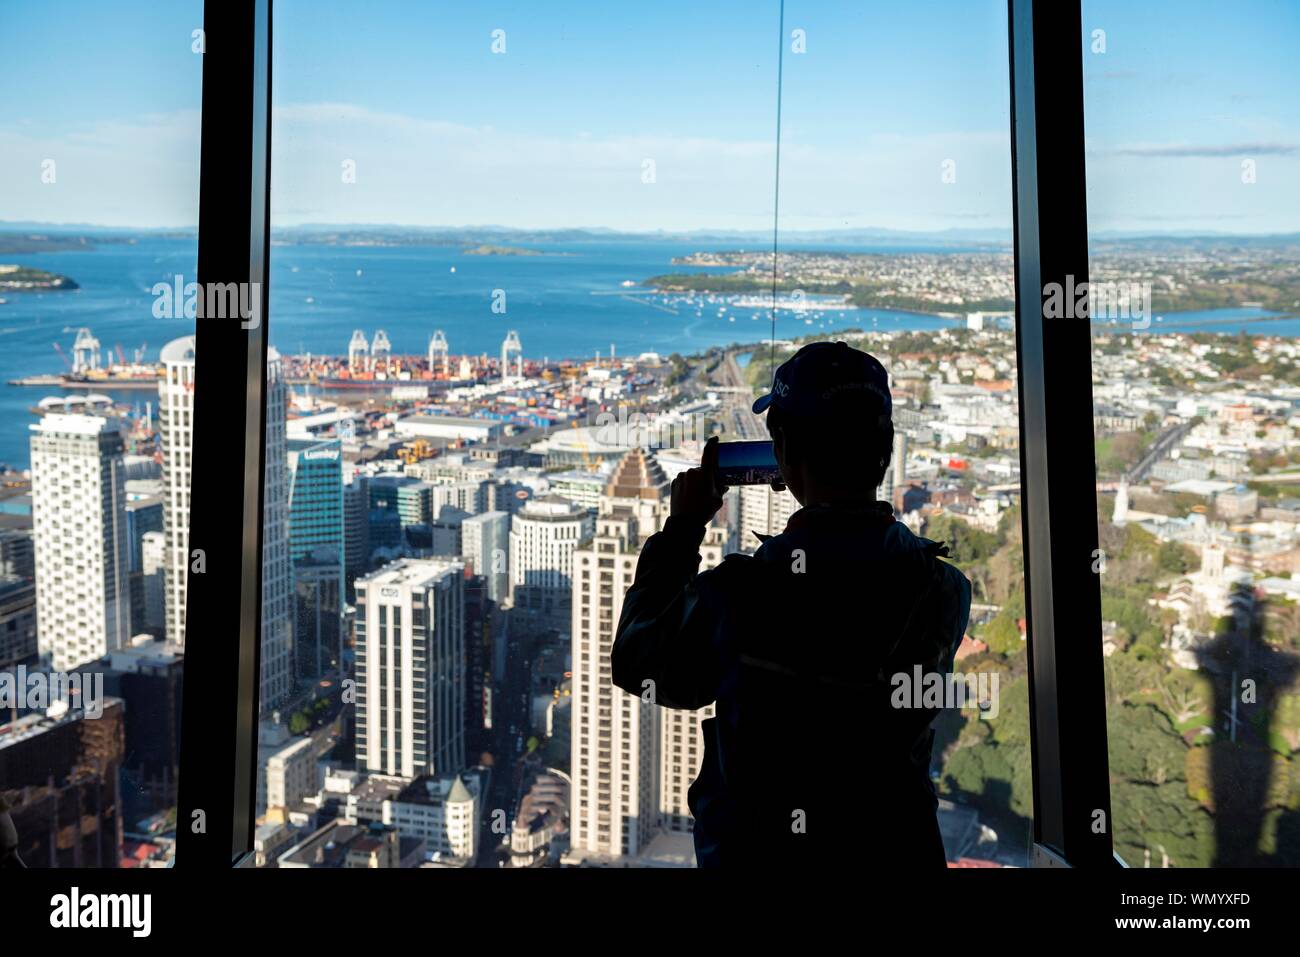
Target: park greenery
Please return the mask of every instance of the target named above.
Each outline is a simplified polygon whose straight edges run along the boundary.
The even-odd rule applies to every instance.
[[[1232,618],[1206,624],[1216,635],[1196,671],[1175,666],[1166,645],[1177,616],[1154,605],[1154,597],[1198,565],[1198,557],[1182,544],[1161,542],[1140,527],[1103,524],[1098,533],[1107,558],[1102,580],[1103,615],[1114,650],[1104,658],[1112,824],[1116,851],[1132,866],[1268,865],[1300,858],[1300,604],[1266,601],[1241,635]],[[929,520],[925,534],[949,544],[950,559],[971,578],[975,602],[998,609],[968,631],[988,648],[958,662],[958,671],[999,673],[1000,709],[991,721],[972,711],[948,711],[936,723],[937,782],[942,795],[975,807],[1006,848],[1027,850],[1032,839],[1032,785],[1026,644],[1020,627],[1025,616],[1019,513],[1012,508],[994,533],[972,528],[945,512]],[[1242,641],[1255,665],[1256,702],[1237,705],[1235,741],[1232,732],[1233,667],[1243,670]],[[1080,634],[1079,639],[1101,642],[1101,636]]]

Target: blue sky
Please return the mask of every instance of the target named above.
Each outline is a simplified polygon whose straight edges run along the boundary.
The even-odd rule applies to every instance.
[[[276,223],[348,222],[539,227],[606,226],[625,229],[771,228],[779,7],[776,0],[707,0],[636,3],[276,0],[272,212]],[[1010,229],[1010,204],[1005,3],[1000,0],[919,0],[909,3],[786,0],[780,224],[787,230],[857,227]],[[1084,15],[1090,219],[1095,230],[1264,232],[1300,230],[1300,4],[1283,0],[1217,3],[1206,0],[1087,0]],[[203,12],[198,0],[45,1],[0,3],[0,87],[10,94],[0,129],[0,219],[130,226],[192,226],[196,222],[201,58],[189,49]],[[1105,30],[1105,53],[1091,52],[1094,29]],[[56,182],[40,182],[45,160],[55,161]],[[504,30],[505,53],[492,53],[493,30]],[[1242,160],[1254,163],[1255,183],[1241,182]],[[793,52],[795,30],[802,30],[806,53]]]

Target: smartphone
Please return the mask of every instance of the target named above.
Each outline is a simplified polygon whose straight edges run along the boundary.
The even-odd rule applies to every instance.
[[[720,483],[727,486],[750,485],[761,485],[783,481],[774,454],[772,441],[768,440],[752,441],[722,442],[717,445],[717,476]]]

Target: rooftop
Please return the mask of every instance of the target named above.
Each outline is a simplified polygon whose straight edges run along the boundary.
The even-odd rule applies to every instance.
[[[633,448],[619,461],[605,489],[605,494],[613,498],[658,500],[664,498],[669,484],[661,466],[650,453],[640,448]]]
[[[403,558],[388,564],[377,570],[357,579],[358,586],[363,583],[391,587],[417,587],[437,582],[450,575],[460,575],[464,568],[463,562],[437,559],[417,559]]]

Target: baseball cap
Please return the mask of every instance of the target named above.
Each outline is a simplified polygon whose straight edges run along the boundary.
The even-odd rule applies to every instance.
[[[892,399],[889,389],[887,371],[876,358],[841,341],[806,344],[791,358],[776,369],[771,390],[753,403],[753,412],[762,413],[773,405],[794,416],[808,418],[826,414],[846,413],[859,414],[868,409],[875,411],[881,424],[892,419]]]

